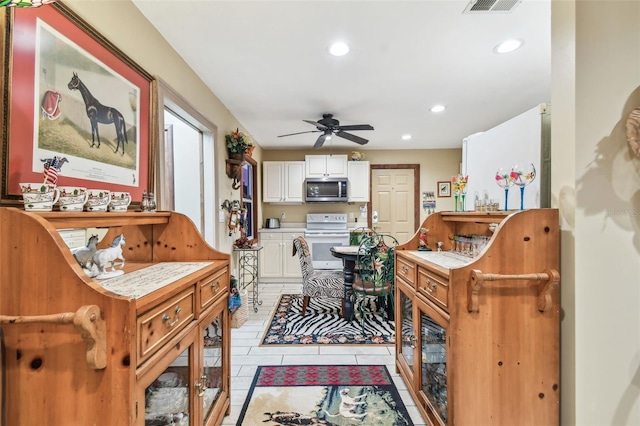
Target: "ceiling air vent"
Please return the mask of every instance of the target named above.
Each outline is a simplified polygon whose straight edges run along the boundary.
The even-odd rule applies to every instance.
[[[463,12],[464,14],[477,13],[508,13],[512,11],[522,0],[472,0],[467,6]]]

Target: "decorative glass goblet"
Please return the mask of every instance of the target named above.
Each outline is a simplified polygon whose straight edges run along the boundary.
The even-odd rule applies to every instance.
[[[508,211],[508,193],[509,189],[514,183],[514,179],[511,171],[509,171],[501,167],[496,173],[495,179],[497,184],[504,189],[505,193],[505,202],[504,211]]]
[[[520,193],[521,197],[520,206],[520,210],[524,210],[524,191],[525,187],[534,181],[536,176],[536,171],[535,167],[532,163],[528,163],[530,164],[521,167],[517,165],[514,166],[512,170],[512,175],[514,179],[514,184],[520,187]]]

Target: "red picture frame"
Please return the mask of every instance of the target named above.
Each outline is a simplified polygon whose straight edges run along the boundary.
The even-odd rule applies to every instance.
[[[151,140],[156,119],[153,106],[155,94],[153,77],[112,44],[64,4],[59,2],[36,8],[3,8],[0,12],[0,61],[3,65],[1,114],[3,122],[1,204],[18,204],[21,197],[19,182],[42,182],[45,161],[53,156],[68,159],[58,174],[58,185],[69,185],[130,192],[133,200],[141,200],[143,191],[149,191],[153,173]]]

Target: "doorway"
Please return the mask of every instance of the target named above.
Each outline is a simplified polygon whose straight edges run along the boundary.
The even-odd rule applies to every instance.
[[[369,213],[368,226],[378,232],[393,235],[401,243],[408,241],[415,234],[419,220],[419,212],[420,164],[395,164],[393,165],[371,165],[371,196],[367,208]]]
[[[215,144],[215,138],[217,127],[190,105],[186,100],[163,81],[158,78],[158,124],[161,134],[156,163],[159,168],[155,182],[156,194],[159,209],[177,211],[186,215],[193,221],[207,243],[214,247],[218,246],[215,222],[217,215],[217,198]]]

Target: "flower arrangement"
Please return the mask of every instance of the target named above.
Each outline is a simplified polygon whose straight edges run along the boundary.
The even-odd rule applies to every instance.
[[[226,134],[225,137],[226,146],[229,153],[240,153],[244,154],[249,148],[253,146],[253,143],[248,135],[245,134],[236,129],[237,130]]]
[[[468,176],[457,175],[459,176],[453,176],[452,179],[453,191],[455,194],[466,193],[468,178]]]

